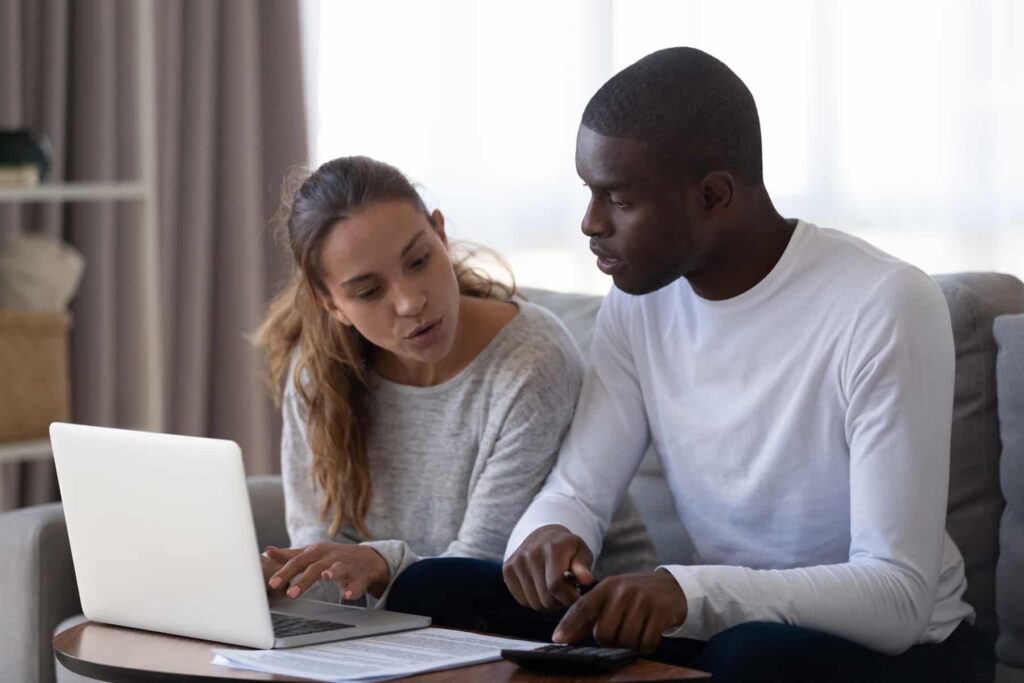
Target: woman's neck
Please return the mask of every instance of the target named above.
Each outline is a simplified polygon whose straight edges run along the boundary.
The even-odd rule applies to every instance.
[[[437,363],[425,363],[401,357],[391,353],[379,353],[373,365],[374,371],[383,378],[399,384],[423,387],[434,386],[445,382],[457,376],[486,348],[502,328],[515,317],[519,309],[513,304],[490,299],[461,296],[454,343],[450,352]]]

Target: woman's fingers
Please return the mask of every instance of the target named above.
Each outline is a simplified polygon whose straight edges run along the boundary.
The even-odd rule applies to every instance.
[[[320,580],[322,574],[326,568],[330,566],[332,560],[326,559],[321,559],[306,566],[297,579],[293,580],[291,585],[285,593],[292,598],[297,598]]]
[[[312,546],[302,549],[291,549],[283,550],[279,553],[274,553],[272,549],[268,549],[268,554],[273,561],[284,561],[282,566],[270,579],[268,584],[271,589],[277,589],[288,584],[297,576],[303,572],[312,564],[320,559],[323,553],[317,546]],[[288,559],[284,560],[286,554]]]
[[[334,581],[338,584],[345,600],[358,600],[366,593],[368,582],[367,578],[362,572],[356,571],[350,564],[343,562],[336,562],[322,573],[322,578]]]

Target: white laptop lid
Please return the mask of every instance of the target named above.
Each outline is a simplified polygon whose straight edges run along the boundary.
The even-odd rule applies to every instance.
[[[83,612],[91,620],[204,639],[270,649],[274,641],[239,446],[231,441],[54,423],[49,429]]]

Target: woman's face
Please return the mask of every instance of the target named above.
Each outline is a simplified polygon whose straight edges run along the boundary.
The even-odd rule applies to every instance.
[[[437,363],[446,357],[453,348],[457,328],[460,296],[458,284],[448,255],[443,216],[436,209],[432,215],[434,224],[409,201],[388,200],[372,203],[333,226],[323,245],[320,256],[322,270],[330,297],[323,302],[333,317],[345,325],[351,325],[371,343],[405,362]]]

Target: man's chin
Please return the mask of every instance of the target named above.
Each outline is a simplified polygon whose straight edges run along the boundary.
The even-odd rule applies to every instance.
[[[670,284],[676,280],[678,276],[650,281],[646,281],[640,282],[623,274],[613,276],[613,282],[616,288],[627,294],[635,296],[640,296],[654,292]]]

